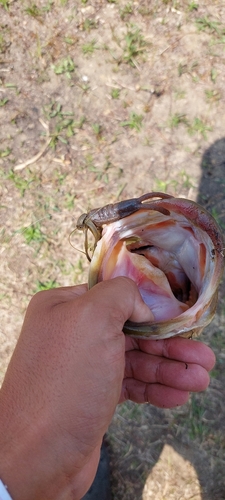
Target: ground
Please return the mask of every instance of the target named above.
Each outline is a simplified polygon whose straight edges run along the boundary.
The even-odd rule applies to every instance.
[[[68,241],[79,214],[98,206],[157,190],[196,200],[210,210],[224,230],[225,224],[225,9],[223,1],[149,0],[132,1],[70,0],[0,0],[0,130],[1,260],[0,264],[1,286],[1,380],[17,339],[26,307],[34,292],[54,286],[80,283],[87,280],[88,264],[84,255],[79,251],[83,246],[83,235],[77,232],[71,237],[73,248]],[[118,407],[108,434],[111,460],[113,500],[225,500],[225,405],[224,283],[221,283],[216,317],[201,338],[215,350],[217,363],[211,375],[211,384],[206,392],[192,396],[188,404],[179,409],[163,411],[147,405],[139,406],[129,402]]]

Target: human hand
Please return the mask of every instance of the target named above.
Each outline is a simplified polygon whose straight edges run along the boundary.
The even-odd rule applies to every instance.
[[[214,355],[209,348],[200,343],[179,338],[162,341],[142,341],[126,338],[126,347],[122,327],[127,318],[138,322],[151,320],[152,314],[142,300],[135,284],[126,278],[117,278],[108,282],[101,283],[88,292],[86,285],[51,290],[37,294],[32,300],[28,308],[20,337],[7,372],[0,395],[0,474],[9,487],[9,491],[15,500],[59,500],[68,498],[79,499],[89,487],[95,475],[102,438],[107,429],[118,402],[128,398],[138,402],[148,401],[159,406],[169,407],[184,403],[188,397],[188,391],[204,390],[209,382],[208,372],[214,364]]]

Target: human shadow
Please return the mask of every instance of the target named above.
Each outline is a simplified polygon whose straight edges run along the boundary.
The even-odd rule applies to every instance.
[[[136,426],[133,413],[136,405],[129,403],[131,412],[121,418],[127,419],[127,425],[122,425],[121,434],[121,440],[125,443],[133,441],[133,449],[123,456],[118,456],[121,451],[121,445],[117,454],[113,454],[111,459],[113,472],[112,485],[114,481],[120,482],[121,498],[142,500],[143,484],[158,461],[165,444],[169,444],[182,457],[193,465],[198,477],[202,500],[225,500],[225,477],[224,473],[225,457],[225,346],[225,338],[223,314],[224,310],[225,280],[223,279],[220,288],[217,314],[213,322],[204,331],[201,340],[211,346],[217,357],[217,363],[211,377],[211,382],[208,390],[204,393],[193,395],[189,404],[175,412],[169,411],[163,411],[147,405],[142,409],[142,426],[139,422]],[[202,172],[197,202],[209,211],[217,220],[223,231],[225,227],[225,137],[213,143],[203,154],[201,162]],[[125,492],[129,484],[130,486],[130,494]],[[113,448],[116,449],[116,444],[112,442]],[[113,499],[117,498],[114,494]]]

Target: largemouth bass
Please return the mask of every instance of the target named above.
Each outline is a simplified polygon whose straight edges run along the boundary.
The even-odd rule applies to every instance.
[[[102,280],[106,280],[119,276],[127,276],[136,282],[142,297],[154,315],[154,321],[146,324],[138,324],[128,321],[124,326],[124,332],[129,335],[140,338],[162,339],[178,335],[189,337],[199,335],[205,326],[210,323],[214,315],[217,303],[218,288],[222,275],[224,266],[223,241],[221,231],[213,217],[199,205],[187,199],[177,198],[161,193],[151,193],[134,200],[137,207],[121,213],[107,218],[107,207],[125,206],[126,201],[116,205],[109,205],[91,212],[96,217],[91,219],[96,229],[95,235],[97,243],[91,260],[89,272],[89,289]],[[97,213],[104,211],[105,218],[98,223]],[[132,206],[131,200],[127,200],[127,206]]]

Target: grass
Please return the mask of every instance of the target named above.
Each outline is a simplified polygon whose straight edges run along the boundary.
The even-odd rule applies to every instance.
[[[51,134],[52,139],[50,143],[51,148],[55,149],[56,145],[59,141],[65,144],[68,144],[68,140],[75,134],[75,129],[81,129],[85,122],[85,118],[83,115],[79,120],[75,120],[73,112],[69,111],[64,111],[62,105],[56,101],[52,101],[49,105],[46,105],[43,109],[44,115],[48,122],[53,123]]]
[[[189,418],[189,433],[190,437],[192,440],[196,439],[196,438],[201,440],[202,441],[207,431],[207,427],[203,420],[203,418],[205,411],[204,402],[199,401],[199,398],[194,394],[192,394],[191,401],[191,406]]]
[[[198,17],[195,21],[199,31],[204,31],[208,30],[211,32],[216,32],[218,36],[219,35],[221,34],[219,27],[221,24],[220,22],[211,20],[206,16],[203,17],[199,18]]]
[[[56,64],[52,66],[55,73],[55,74],[59,75],[64,74],[70,79],[71,77],[71,73],[73,73],[75,69],[75,64],[71,57],[70,56],[66,56],[68,57],[62,59]]]
[[[31,17],[38,18],[42,15],[42,13],[41,9],[38,8],[36,4],[32,3],[30,6],[25,8],[26,15],[27,14],[31,16]]]
[[[141,129],[142,127],[143,117],[144,119],[143,115],[139,115],[134,112],[131,112],[129,119],[127,121],[121,122],[121,126],[124,127],[129,127],[130,129],[134,129],[139,132]]]
[[[206,132],[208,131],[212,131],[212,127],[211,127],[207,125],[200,119],[196,117],[193,121],[188,127],[188,131],[189,135],[193,135],[197,133],[198,133],[206,140],[207,140],[207,136]]]
[[[42,242],[46,241],[46,237],[42,231],[40,227],[40,225],[37,221],[37,223],[31,224],[31,225],[27,227],[22,229],[21,231],[24,237],[27,244],[36,243],[44,243]]]
[[[88,55],[93,54],[93,52],[97,49],[96,44],[96,40],[94,39],[89,42],[86,42],[88,43],[82,45],[82,52],[84,55]]]
[[[141,54],[143,54],[146,49],[147,43],[144,37],[141,32],[140,28],[134,25],[130,25],[125,36],[125,41],[124,39],[125,44],[122,58],[124,62],[132,66],[133,67],[137,66],[136,65],[135,59]]]
[[[82,27],[84,31],[88,31],[89,32],[93,29],[97,29],[97,24],[95,20],[90,18],[86,18],[83,22]]]
[[[33,177],[30,175],[29,174],[28,179],[26,179],[20,175],[16,173],[12,170],[10,170],[7,176],[7,178],[13,182],[15,186],[19,191],[22,198],[24,197],[26,191],[29,187],[30,185],[33,181]]]
[[[133,4],[130,2],[128,2],[120,11],[120,16],[122,20],[126,19],[126,18],[132,14],[133,14]]]
[[[186,125],[188,124],[187,117],[186,119],[186,114],[182,114],[176,113],[172,116],[171,116],[168,123],[171,128],[177,127],[182,123]]]
[[[11,149],[7,147],[6,149],[2,150],[0,150],[0,158],[4,158],[8,156],[9,156],[10,152],[11,154]]]
[[[193,11],[197,11],[199,6],[195,1],[191,1],[188,6],[188,10],[191,12]]]
[[[111,97],[114,99],[119,99],[120,95],[120,91],[121,93],[120,89],[116,88],[113,88],[111,91]]]
[[[205,92],[205,94],[207,101],[212,102],[219,101],[221,99],[221,95],[219,91],[214,89],[206,89]]]
[[[9,8],[9,2],[10,4],[9,0],[0,0],[0,5],[2,5],[5,9],[6,10],[10,9]]]
[[[44,282],[37,280],[36,285],[36,286],[33,291],[33,293],[36,293],[42,291],[48,290],[59,287],[60,286],[56,281],[55,279],[50,279]]]

